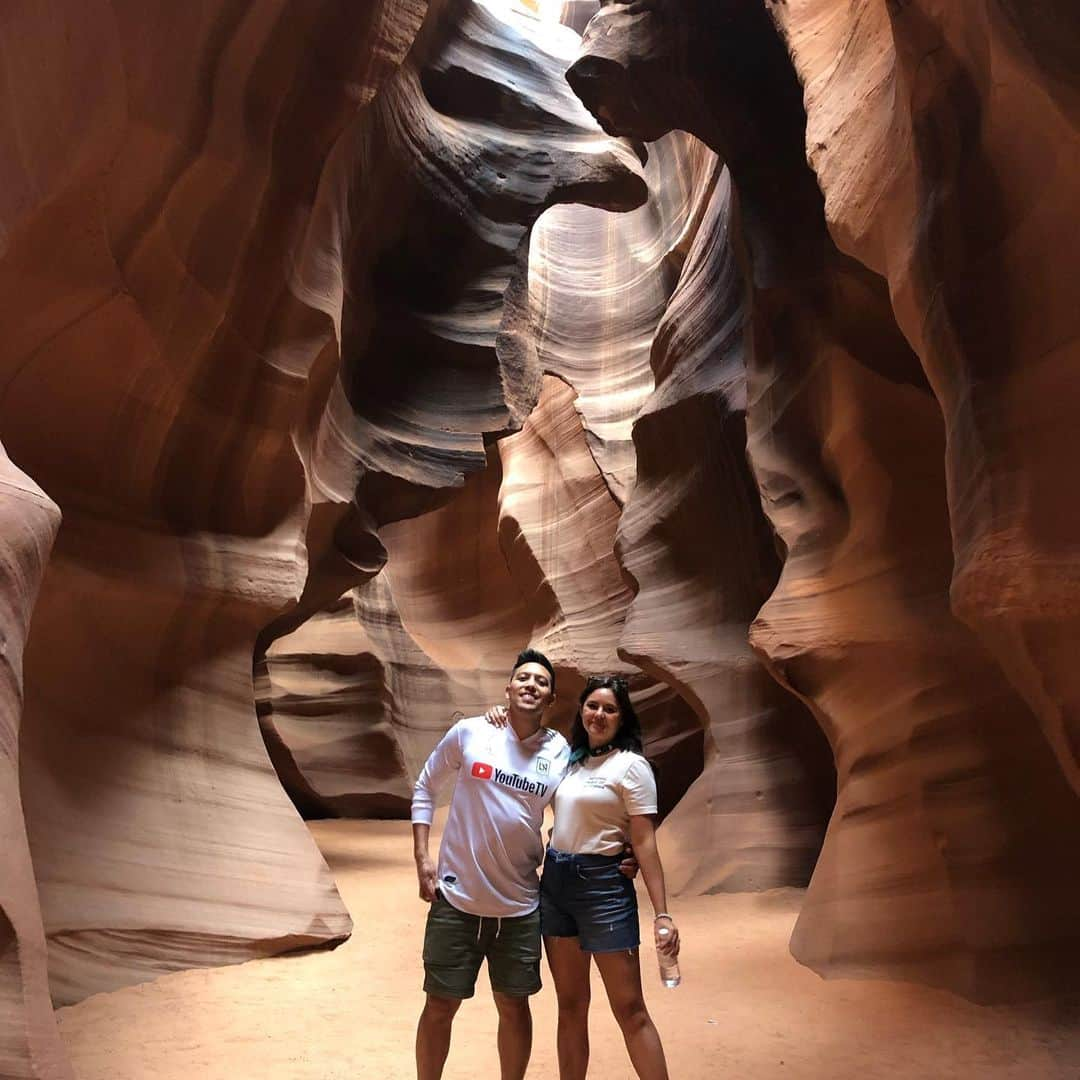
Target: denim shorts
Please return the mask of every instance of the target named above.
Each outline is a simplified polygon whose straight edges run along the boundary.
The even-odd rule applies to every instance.
[[[557,937],[578,937],[581,950],[591,953],[614,952],[635,949],[640,943],[636,890],[632,881],[617,869],[624,855],[572,854],[549,848],[546,854],[541,882],[540,918],[542,935]]]

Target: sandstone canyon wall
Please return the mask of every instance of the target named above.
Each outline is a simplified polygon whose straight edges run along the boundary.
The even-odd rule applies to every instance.
[[[738,196],[739,243],[750,292],[748,450],[765,508],[784,550],[783,574],[752,628],[751,639],[781,682],[811,705],[831,742],[838,770],[838,800],[792,944],[796,956],[823,972],[892,974],[933,982],[985,1001],[1035,994],[1071,983],[1080,939],[1071,916],[1080,892],[1076,863],[1053,855],[1076,829],[1080,813],[1062,746],[1063,690],[1034,699],[1035,664],[1017,662],[1018,635],[1002,631],[1023,603],[1002,576],[990,592],[999,634],[973,613],[965,584],[973,491],[989,494],[984,407],[954,354],[931,349],[926,334],[955,348],[988,305],[1036,320],[1059,342],[1055,403],[1068,385],[1062,372],[1076,345],[1053,287],[1041,295],[976,289],[979,272],[992,272],[990,237],[1027,236],[1032,218],[1065,206],[1075,189],[1062,172],[1044,200],[1045,170],[1026,171],[1004,133],[1053,132],[1064,158],[1077,137],[1039,74],[997,103],[979,67],[1008,21],[994,4],[957,6],[811,3],[771,5],[808,83],[809,135],[795,71],[764,9],[751,4],[607,5],[586,31],[584,53],[568,76],[608,130],[648,139],[679,126],[700,135],[730,166]],[[985,318],[967,349],[1015,374],[997,386],[1028,387],[1033,364],[1016,334],[987,335]],[[988,204],[981,147],[997,140],[1001,171],[1040,178],[1025,202],[1019,182],[1012,202]],[[1010,461],[1009,482],[1047,492],[1067,448],[1059,456]],[[896,191],[897,178],[928,155],[945,175],[922,176],[917,197]],[[1030,630],[1069,650],[1069,620],[1049,616],[1046,606]],[[1069,533],[1070,510],[1057,513],[1047,500],[1042,509],[1059,545]],[[902,78],[904,54],[918,39],[910,58],[922,82],[909,105]],[[1065,437],[1066,427],[1052,420],[1034,441]],[[1010,519],[999,493],[1002,516],[979,512],[988,529]],[[922,110],[916,137],[904,142],[904,124]],[[950,32],[969,51],[961,61],[947,44]],[[957,464],[963,430],[970,457]],[[912,256],[920,274],[917,289],[909,276]],[[1027,577],[1025,560],[1008,563]]]
[[[1076,17],[1068,3],[696,0],[563,4],[564,27],[489,0],[222,3],[206,7],[18,4],[0,28],[8,96],[0,105],[1,439],[25,476],[5,465],[4,879],[0,887],[0,1073],[65,1077],[45,990],[59,1004],[167,971],[341,940],[350,920],[298,814],[405,816],[413,776],[452,718],[498,700],[515,650],[531,641],[557,662],[563,726],[587,671],[629,675],[661,779],[664,848],[674,889],[702,892],[811,882],[791,947],[819,972],[905,976],[991,1001],[1073,986],[1079,958],[1077,832],[1077,522],[1071,495],[1078,310],[1071,297],[1080,153]]]
[[[629,595],[613,551],[621,497],[633,482],[630,419],[652,386],[647,347],[669,291],[654,270],[684,234],[696,204],[680,173],[695,151],[687,140],[675,139],[645,166],[650,198],[643,208],[617,216],[585,206],[554,206],[539,219],[530,244],[527,331],[544,377],[538,403],[521,431],[488,448],[486,469],[470,476],[446,506],[379,529],[388,558],[384,574],[343,599],[336,610],[351,609],[357,622],[351,645],[343,618],[333,628],[323,612],[269,648],[264,724],[281,733],[292,724],[293,771],[305,740],[319,738],[313,717],[330,701],[319,685],[340,667],[335,647],[315,645],[321,623],[330,634],[341,633],[342,648],[367,653],[378,670],[379,700],[352,708],[354,736],[371,724],[390,723],[399,770],[395,788],[398,814],[406,813],[409,783],[454,713],[473,713],[502,698],[509,661],[529,640],[549,651],[562,679],[557,716],[567,722],[585,670],[637,670],[621,661],[615,651]],[[641,694],[656,707],[666,702],[683,716],[675,728],[692,736],[699,725],[675,697],[649,680],[639,679]],[[611,394],[602,374],[605,361],[623,393]],[[583,298],[577,275],[592,276],[593,295]],[[362,764],[353,771],[355,794],[367,783]],[[324,811],[338,812],[334,797],[322,800]],[[631,363],[622,347],[629,341],[637,348]],[[346,674],[341,685],[347,701],[351,680]],[[582,234],[593,242],[575,245]]]
[[[544,210],[572,200],[624,210],[644,201],[648,192],[631,151],[605,138],[561,77],[576,53],[578,39],[570,30],[475,7],[442,22],[451,33],[425,33],[365,129],[354,134],[352,157],[371,171],[363,183],[340,184],[334,161],[323,188],[354,192],[353,201],[325,213],[312,231],[315,250],[344,250],[341,287],[342,369],[309,441],[314,506],[308,546],[313,563],[300,607],[272,630],[260,676],[263,729],[297,804],[336,813],[362,802],[374,813],[405,813],[410,781],[455,711],[473,711],[501,697],[506,665],[533,633],[557,615],[543,604],[527,612],[498,544],[499,458],[485,443],[522,425],[540,396],[542,369],[528,305],[529,227]],[[364,757],[338,762],[336,783],[321,787],[310,772],[328,754],[326,739],[356,750],[373,739],[388,752],[387,767],[372,790]],[[363,680],[371,679],[370,709],[359,699],[340,659],[342,648],[365,656]],[[350,608],[360,620],[351,646],[339,615]],[[308,293],[316,296],[317,263],[310,261]],[[341,642],[319,645],[320,626]],[[378,579],[367,581],[389,555],[387,569]],[[359,581],[350,597],[342,589]]]
[[[689,136],[673,134],[649,146],[645,174],[649,198],[641,208],[618,216],[585,206],[555,206],[538,219],[529,247],[530,336],[545,378],[538,403],[521,431],[489,448],[487,470],[470,478],[447,506],[379,529],[388,559],[383,573],[269,646],[260,692],[263,724],[287,788],[305,813],[406,813],[410,779],[455,714],[472,714],[501,699],[510,658],[527,641],[545,650],[558,667],[561,699],[552,721],[567,726],[584,672],[619,671],[630,676],[658,772],[665,815],[710,762],[687,807],[666,828],[675,888],[758,888],[808,881],[832,799],[832,759],[811,715],[768,677],[746,643],[748,625],[774,582],[778,565],[744,456],[741,286],[730,259],[713,275],[710,260],[730,254],[725,242],[714,242],[714,227],[729,211],[730,194],[714,155]],[[712,304],[715,279],[731,308],[727,339],[702,341],[670,332],[670,354],[658,361],[652,344],[677,287],[684,290],[683,308]],[[652,424],[649,486],[635,476],[644,454],[634,422],[655,389],[657,363],[672,377]],[[722,454],[700,453],[726,410],[733,414]],[[389,753],[390,771],[375,765],[375,746]],[[662,558],[675,581],[652,576]]]
[[[48,94],[9,98],[3,129],[11,147],[0,288],[6,325],[0,417],[14,457],[53,492],[66,517],[44,580],[27,661],[26,713],[20,752],[22,796],[47,937],[52,998],[59,1003],[191,964],[224,962],[343,937],[350,924],[325,865],[281,789],[254,721],[251,656],[258,635],[329,577],[362,580],[382,559],[370,526],[427,505],[487,461],[482,437],[519,426],[539,391],[540,373],[514,320],[524,305],[528,226],[550,204],[575,198],[624,209],[645,194],[634,156],[602,135],[561,79],[567,41],[531,44],[482,5],[222,5],[212,11],[24,11],[6,27],[18,68],[10,82],[32,88],[34,65],[64,72]],[[490,60],[516,55],[522,86]],[[362,368],[371,376],[371,393],[356,396]],[[425,357],[430,380],[404,358]]]
[[[48,994],[47,955],[38,896],[23,817],[19,780],[19,746],[24,683],[22,660],[32,610],[60,517],[58,508],[38,486],[12,464],[0,448],[0,640],[2,647],[0,710],[0,1077],[25,1080],[40,1076],[68,1080],[74,1078],[63,1054]]]

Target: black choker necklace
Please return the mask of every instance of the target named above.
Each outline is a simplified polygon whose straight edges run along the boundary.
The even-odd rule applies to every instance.
[[[594,748],[587,745],[578,748],[571,756],[571,762],[574,763],[581,760],[586,756],[595,757],[605,755],[617,747],[613,742],[609,742],[601,746]]]

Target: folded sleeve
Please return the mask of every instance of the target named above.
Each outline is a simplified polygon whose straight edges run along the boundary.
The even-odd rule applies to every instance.
[[[634,754],[634,759],[626,771],[621,786],[622,797],[626,811],[629,815],[649,815],[657,813],[657,791],[655,777],[652,767],[644,757]]]
[[[460,768],[462,760],[461,725],[460,721],[446,733],[429,756],[415,783],[411,807],[411,822],[431,825],[433,817],[436,794]]]

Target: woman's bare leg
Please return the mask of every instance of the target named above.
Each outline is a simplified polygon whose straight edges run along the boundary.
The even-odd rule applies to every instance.
[[[614,1016],[621,1029],[633,1067],[641,1080],[668,1080],[668,1073],[661,1041],[645,1005],[642,990],[638,949],[608,953],[596,953],[594,958],[600,971]]]
[[[590,1002],[589,955],[581,951],[578,937],[558,937],[544,936],[544,945],[558,1001],[558,1027],[557,1044],[560,1080],[585,1080],[589,1057],[588,1014]]]

